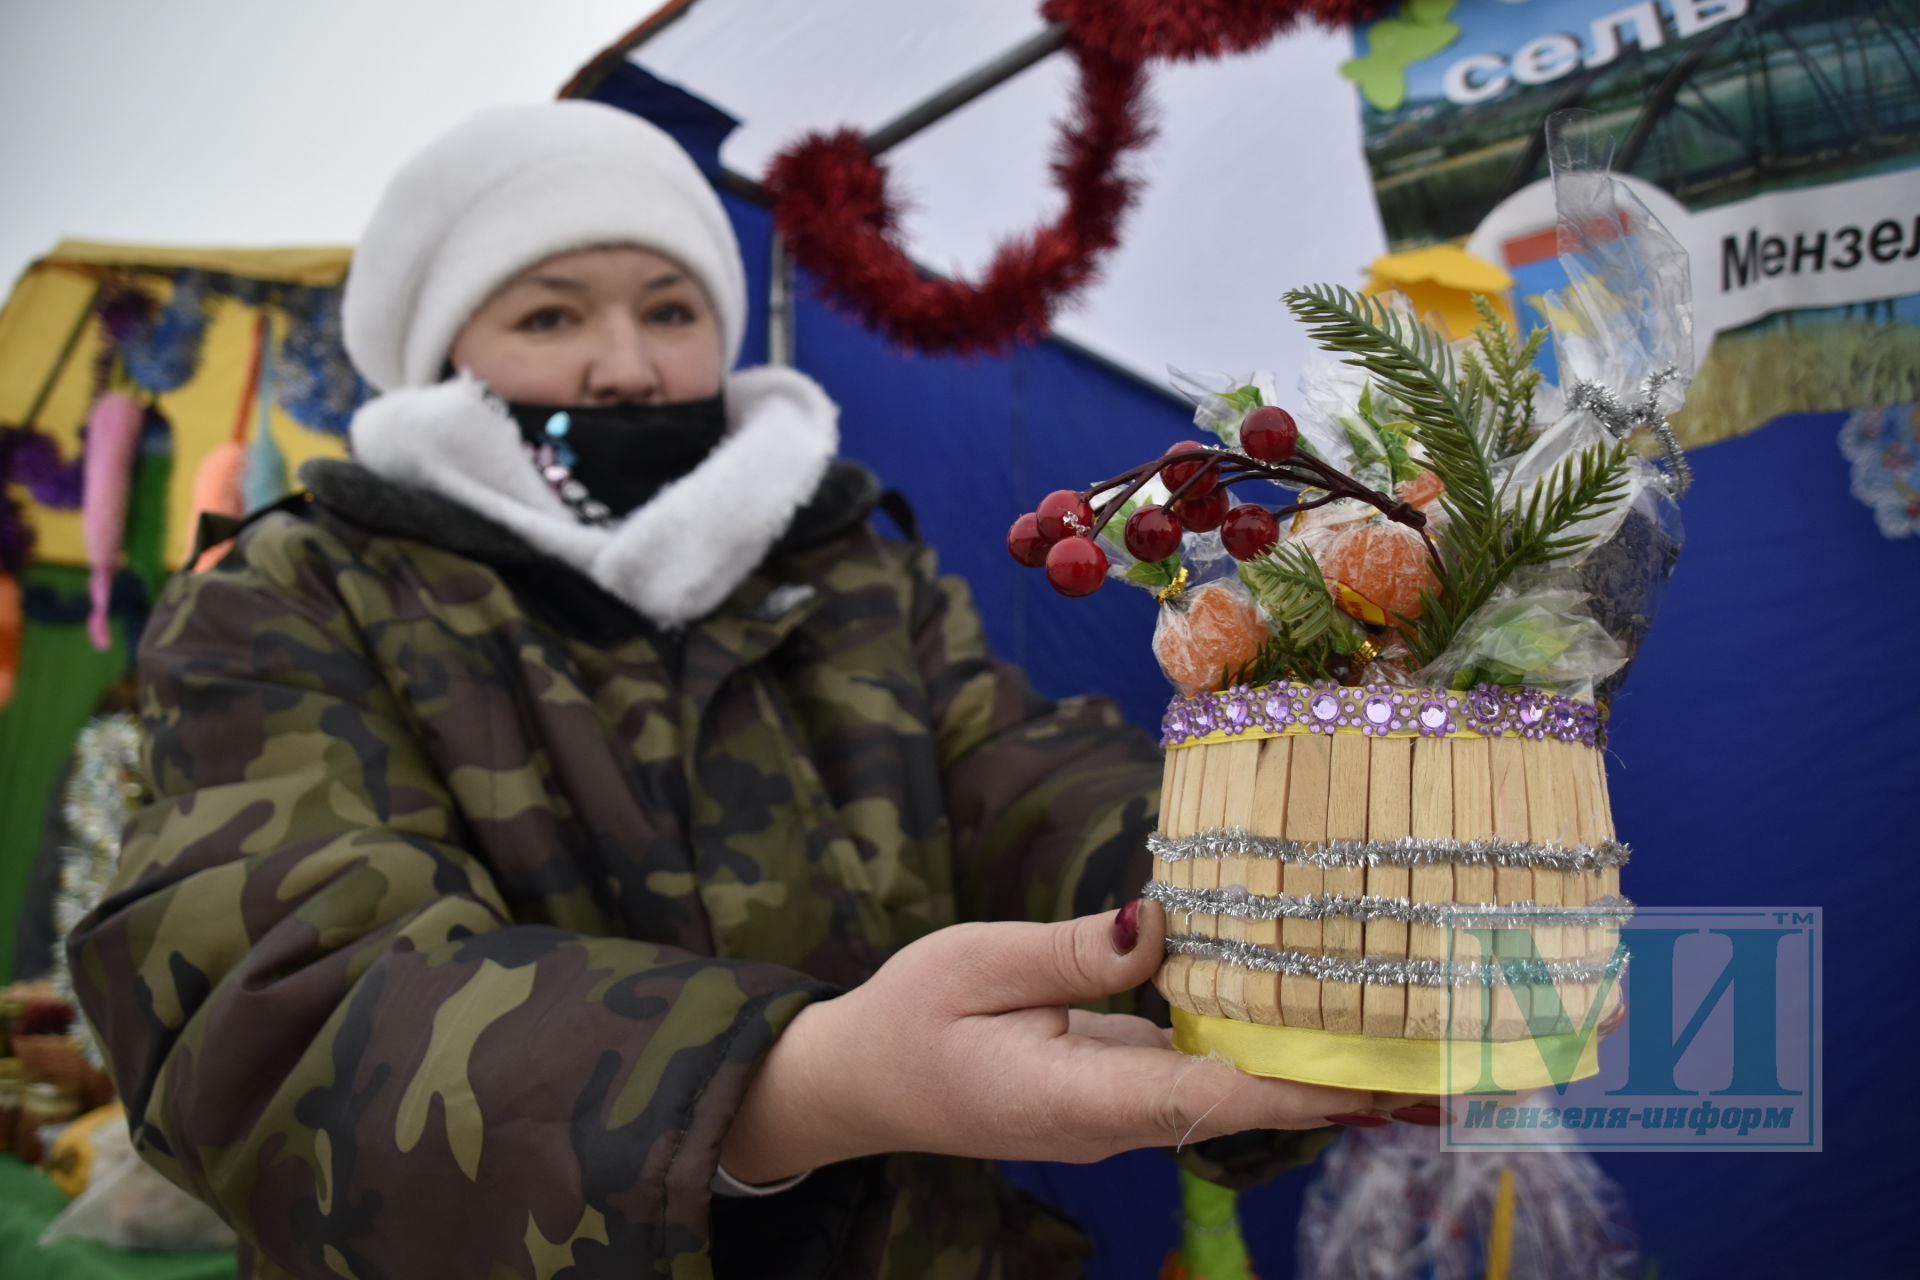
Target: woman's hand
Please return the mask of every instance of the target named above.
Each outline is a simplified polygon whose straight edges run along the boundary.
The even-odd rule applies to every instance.
[[[867,982],[842,997],[808,1006],[787,1028],[752,1083],[721,1149],[722,1164],[733,1177],[768,1183],[827,1163],[886,1151],[915,1151],[986,1158],[1086,1162],[1140,1147],[1174,1145],[1254,1128],[1321,1128],[1334,1115],[1388,1111],[1419,1099],[1258,1078],[1172,1050],[1169,1032],[1141,1018],[1071,1010],[1066,1006],[1131,990],[1150,978],[1163,957],[1165,917],[1157,903],[1140,903],[1137,914],[1110,912],[1054,924],[976,923],[943,928],[900,951]]]

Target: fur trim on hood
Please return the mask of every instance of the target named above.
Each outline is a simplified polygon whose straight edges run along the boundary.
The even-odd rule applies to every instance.
[[[472,377],[387,393],[361,407],[349,434],[356,460],[387,481],[432,491],[513,532],[541,551],[568,563],[659,626],[679,629],[713,611],[754,571],[818,488],[838,448],[837,407],[812,380],[790,368],[765,367],[734,373],[725,384],[730,433],[695,469],[611,528],[582,526],[539,476],[505,407]]]

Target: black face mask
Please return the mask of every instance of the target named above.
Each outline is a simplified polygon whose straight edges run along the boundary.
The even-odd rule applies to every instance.
[[[656,405],[556,406],[510,402],[507,407],[525,441],[536,449],[546,479],[581,519],[594,524],[622,518],[651,499],[662,488],[686,475],[708,456],[727,432],[724,398],[718,394],[710,399]]]

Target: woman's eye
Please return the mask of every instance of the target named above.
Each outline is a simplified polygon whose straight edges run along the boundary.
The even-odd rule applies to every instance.
[[[569,323],[571,318],[567,311],[560,307],[543,307],[524,316],[516,327],[524,331],[535,332],[545,332],[555,330]]]
[[[681,302],[668,302],[654,308],[647,313],[648,323],[676,326],[690,323],[696,318],[692,308]]]

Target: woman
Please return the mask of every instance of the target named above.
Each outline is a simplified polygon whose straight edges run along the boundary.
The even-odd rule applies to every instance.
[[[742,262],[722,208],[684,153],[646,122],[596,104],[568,103],[487,111],[432,145],[397,174],[362,238],[344,300],[348,352],[382,394],[352,424],[355,464],[315,464],[304,501],[253,520],[217,569],[169,584],[140,661],[153,801],[130,822],[117,894],[75,934],[71,952],[84,1003],[109,1047],[142,1152],[236,1224],[258,1276],[693,1275],[779,1275],[1061,1274],[1085,1249],[1075,1232],[992,1175],[992,1158],[1080,1160],[1255,1128],[1317,1131],[1288,1150],[1308,1158],[1334,1117],[1386,1112],[1406,1099],[1256,1080],[1179,1056],[1147,1020],[1066,1008],[1132,990],[1155,970],[1165,926],[1154,906],[1109,910],[1142,881],[1160,769],[1153,745],[1098,701],[1047,702],[987,654],[964,586],[935,574],[930,551],[875,534],[873,478],[836,458],[835,406],[790,369],[733,372],[745,314]]]

